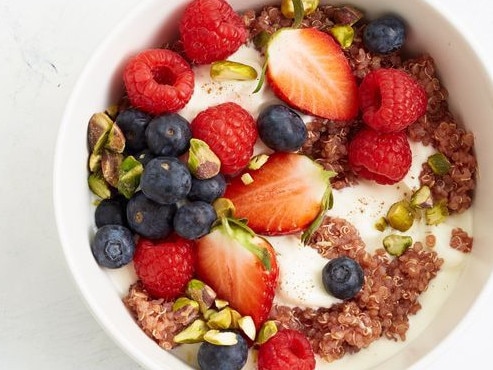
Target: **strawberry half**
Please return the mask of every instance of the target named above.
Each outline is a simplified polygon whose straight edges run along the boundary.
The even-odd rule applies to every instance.
[[[258,169],[247,171],[254,181],[245,185],[240,176],[233,178],[227,187],[224,197],[230,199],[235,207],[235,217],[247,219],[248,226],[257,233],[264,235],[278,235],[289,234],[304,230],[324,211],[330,206],[331,194],[330,179],[335,173],[323,169],[323,167],[306,156],[302,154],[277,152],[269,156],[268,161]]]
[[[267,48],[267,69],[266,76],[271,88],[278,97],[293,107],[307,113],[325,118],[337,120],[350,120],[355,118],[358,112],[358,97],[356,81],[348,62],[339,44],[328,34],[313,28],[304,28],[302,29],[282,29],[273,34]]]
[[[237,310],[244,316],[250,315],[258,328],[267,317],[271,309],[277,283],[279,272],[274,249],[266,239],[257,235],[242,223],[234,219],[222,218],[220,223],[213,227],[210,233],[196,241],[197,249],[197,263],[196,268],[197,276],[207,284],[212,287],[220,298],[228,301],[231,307]]]

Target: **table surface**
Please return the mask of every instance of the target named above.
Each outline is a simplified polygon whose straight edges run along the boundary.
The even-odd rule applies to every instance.
[[[0,106],[3,113],[0,125],[2,141],[0,148],[0,193],[5,195],[0,216],[0,228],[2,255],[0,259],[0,369],[137,369],[141,368],[112,341],[94,319],[82,300],[66,266],[55,226],[52,198],[52,173],[55,142],[62,114],[69,95],[84,65],[95,49],[115,24],[138,4],[140,0],[93,0],[77,1],[55,0],[1,0],[0,8]],[[485,291],[475,313],[476,320],[462,330],[462,334],[452,340],[435,368],[466,368],[472,362],[487,369],[491,350],[491,339],[486,333],[493,333],[493,319],[489,313],[493,302],[493,288]],[[451,10],[453,15],[462,22],[479,46],[482,54],[493,68],[493,51],[489,34],[493,29],[493,19],[485,9],[492,6],[487,0],[474,0],[467,2],[456,0],[432,0]]]

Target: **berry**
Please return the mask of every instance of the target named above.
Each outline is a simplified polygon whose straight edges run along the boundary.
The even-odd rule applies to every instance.
[[[380,69],[373,71],[366,75],[359,87],[359,97],[363,120],[369,126],[380,132],[393,132],[402,130],[414,122],[426,112],[427,104],[427,94],[421,85],[410,75],[403,71],[395,69]]]
[[[237,220],[222,218],[220,222],[213,227],[210,233],[197,240],[197,276],[214,290],[218,297],[228,301],[231,307],[240,312],[244,316],[251,316],[258,329],[263,321],[267,318],[271,309],[279,274],[275,251],[270,243],[265,239],[255,234],[242,223]]]
[[[129,152],[134,153],[144,150],[147,146],[146,142],[145,133],[148,124],[152,118],[152,116],[144,112],[133,108],[129,108],[118,114],[115,122],[122,131],[125,137],[125,147]]]
[[[137,192],[128,202],[126,211],[129,227],[136,233],[144,237],[151,239],[159,239],[165,237],[171,233],[173,229],[173,220],[176,210],[176,204],[160,204],[153,201],[148,198],[141,192]]]
[[[96,208],[95,213],[95,221],[96,227],[100,228],[105,225],[115,224],[118,225],[127,226],[126,212],[126,208],[127,200],[122,196],[117,196],[119,197],[105,199],[101,200],[101,201]]]
[[[226,181],[223,175],[220,173],[208,179],[198,179],[192,176],[192,183],[190,192],[188,194],[188,200],[201,200],[206,202],[211,203],[215,200],[223,195],[225,191],[226,187]]]
[[[257,137],[257,132],[255,120],[247,111],[237,104],[232,102],[227,102],[209,108],[201,112],[191,121],[192,136],[207,143],[211,149],[221,161],[221,173],[228,175],[233,175],[237,173],[247,165],[253,153],[254,147]]]
[[[368,23],[363,33],[363,41],[368,50],[374,53],[386,54],[397,50],[401,48],[405,41],[406,35],[405,24],[399,17],[392,15],[385,15]]]
[[[168,49],[149,49],[140,53],[131,59],[126,65],[123,76],[125,86],[128,97],[131,103],[134,107],[154,115],[158,115],[167,112],[175,112],[184,107],[191,97],[194,89],[194,74],[188,63],[178,54]]]
[[[267,48],[267,70],[266,77],[272,90],[278,97],[289,105],[303,112],[329,119],[340,120],[350,120],[355,118],[358,112],[357,88],[356,81],[346,57],[339,44],[328,34],[313,28],[304,28],[302,29],[282,29],[272,35]]]
[[[135,159],[136,159],[145,167],[150,161],[152,159],[156,157],[153,153],[151,153],[149,149],[145,149],[135,154]]]
[[[208,64],[218,60],[225,59],[239,48],[247,39],[247,31],[245,25],[240,17],[225,0],[194,0],[186,7],[179,24],[179,29],[185,53],[192,62],[200,64]]]
[[[175,215],[173,224],[175,232],[179,235],[187,239],[191,239],[192,240],[200,238],[209,232],[213,223],[216,219],[217,215],[213,207],[208,203],[201,201],[195,201],[184,205],[178,209]]]
[[[133,261],[136,274],[141,281],[145,289],[155,298],[162,298],[166,300],[173,300],[184,293],[188,282],[192,279],[195,269],[195,247],[193,242],[179,237],[174,234],[165,239],[155,240],[151,240],[144,238],[139,239]]]
[[[259,347],[258,356],[258,370],[284,370],[288,369],[307,370],[311,370],[315,369],[316,363],[314,353],[310,343],[304,334],[296,330],[290,329],[283,329]]]
[[[230,199],[235,207],[235,217],[248,219],[248,226],[258,233],[265,235],[276,235],[289,234],[301,231],[308,227],[322,210],[322,204],[325,199],[331,173],[324,170],[321,166],[304,155],[292,153],[277,153],[270,155],[266,163],[256,170],[247,170],[254,181],[246,185],[240,177],[233,178],[227,187],[224,197]]]
[[[362,268],[354,259],[345,256],[341,256],[330,260],[324,267],[322,271],[322,281],[327,292],[337,298],[345,300],[352,298],[361,290],[364,282],[364,274]]]
[[[271,105],[261,112],[257,119],[257,126],[260,139],[270,148],[276,151],[289,152],[298,151],[306,140],[308,135],[306,125],[300,116],[293,110],[283,105]]]
[[[204,342],[200,345],[197,356],[199,366],[201,370],[238,370],[242,369],[246,362],[248,357],[248,345],[245,339],[240,334],[236,334],[237,339],[237,343],[233,345],[216,345],[208,342]]]
[[[121,267],[131,262],[135,251],[135,244],[133,239],[133,235],[129,229],[120,225],[105,225],[98,229],[91,244],[91,251],[97,262],[101,266],[113,269]]]
[[[403,131],[391,133],[379,133],[372,129],[368,128],[363,128],[355,134],[348,147],[348,161],[354,172],[360,176],[369,180],[373,180],[380,184],[393,184],[403,179],[409,170],[412,160],[412,155],[409,143],[406,135]]]
[[[173,157],[158,157],[153,159],[146,165],[142,174],[140,184],[142,191],[147,197],[160,204],[171,204],[179,201],[185,199],[191,187],[191,175],[186,165]]]
[[[145,133],[147,145],[151,152],[156,155],[163,156],[175,156],[177,157],[183,154],[188,150],[192,136],[190,128],[189,122],[181,116],[175,113],[170,113],[159,116],[150,121]]]

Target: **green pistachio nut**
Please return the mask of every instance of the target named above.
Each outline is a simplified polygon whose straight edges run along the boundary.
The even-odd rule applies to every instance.
[[[348,48],[352,45],[354,38],[354,29],[349,25],[336,25],[329,30],[332,35],[337,41],[341,46],[344,50]]]
[[[111,197],[111,189],[108,183],[104,179],[101,172],[96,172],[90,174],[88,178],[88,185],[90,189],[94,194],[103,199],[107,199]]]
[[[197,319],[191,324],[183,330],[176,335],[175,335],[173,339],[175,343],[185,344],[198,343],[203,341],[205,335],[209,329],[206,323],[202,319]]]
[[[212,288],[203,282],[197,279],[192,279],[187,285],[186,292],[187,296],[192,299],[198,302],[201,312],[204,313],[213,305],[216,298],[216,294]]]
[[[132,197],[135,192],[140,184],[140,179],[144,168],[141,162],[136,159],[132,156],[125,157],[120,166],[118,183],[117,187],[118,191],[128,199]]]
[[[203,340],[216,345],[222,345],[226,346],[230,345],[234,345],[238,343],[236,333],[227,331],[220,331],[215,329],[211,329],[204,334]]]
[[[233,203],[230,199],[220,197],[213,202],[213,207],[216,212],[218,219],[220,219],[224,217],[228,218],[229,217],[233,217],[235,212],[235,207]]]
[[[291,19],[295,18],[295,8],[293,2],[293,0],[282,0],[281,3],[281,13],[287,18],[291,18]],[[319,0],[301,0],[301,2],[303,7],[304,15],[308,15],[314,12],[317,8],[319,4]]]
[[[388,223],[385,217],[381,217],[375,222],[374,226],[378,231],[382,232],[387,228],[388,224]]]
[[[123,160],[123,154],[104,149],[102,152],[101,163],[101,170],[104,178],[112,187],[117,188],[119,180],[120,167]]]
[[[93,153],[99,153],[106,144],[107,139],[110,131],[113,125],[113,121],[107,114],[103,112],[99,112],[92,115],[88,123],[87,136],[89,151]]]
[[[412,237],[408,236],[404,236],[395,234],[387,235],[383,240],[383,245],[385,249],[390,255],[397,256],[401,255],[411,246],[413,242]]]
[[[264,343],[276,334],[277,334],[278,330],[276,323],[272,320],[266,320],[262,325],[257,336],[256,342],[260,345]]]
[[[215,176],[219,173],[221,164],[220,160],[214,152],[210,148],[207,143],[199,139],[193,138],[190,141],[190,145],[188,161],[188,166],[192,174],[198,179],[204,180],[205,179],[209,179]]]
[[[427,162],[434,174],[439,175],[443,175],[447,174],[450,170],[451,168],[451,164],[448,159],[443,153],[439,152],[436,153],[428,157]]]
[[[445,200],[441,200],[437,202],[432,207],[425,210],[425,219],[427,225],[437,225],[445,221],[445,220],[449,214],[448,208]]]
[[[105,148],[118,153],[122,153],[124,151],[126,139],[123,133],[117,124],[113,124],[109,132],[108,131],[108,136],[105,144]]]
[[[393,204],[389,209],[386,218],[389,225],[393,228],[402,232],[407,231],[413,224],[415,216],[412,208],[409,201],[403,200]]]
[[[432,207],[433,203],[432,197],[431,190],[428,186],[424,185],[423,186],[413,193],[411,197],[411,206],[417,208],[421,209],[428,208]]]
[[[253,341],[254,339],[255,341],[256,333],[256,327],[252,317],[250,316],[242,316],[238,321],[238,325],[240,329],[244,332],[247,337]]]
[[[268,160],[269,159],[269,155],[265,154],[258,154],[251,158],[247,166],[247,168],[253,170],[257,170],[263,166]]]
[[[256,70],[251,66],[242,63],[231,61],[223,60],[221,61],[217,61],[212,63],[210,69],[210,76],[213,80],[220,81],[225,81],[238,80],[236,81],[254,80],[257,78],[258,74]]]
[[[225,308],[221,310],[216,312],[215,312],[210,315],[208,319],[207,324],[211,329],[227,329],[231,327],[232,318],[231,317],[231,313],[229,308]]]

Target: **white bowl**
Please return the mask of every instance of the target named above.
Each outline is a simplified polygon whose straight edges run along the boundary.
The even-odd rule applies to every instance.
[[[116,102],[122,90],[122,67],[129,56],[147,47],[160,46],[166,38],[175,36],[177,15],[182,11],[187,0],[162,1],[148,0],[137,7],[107,38],[94,54],[77,83],[65,112],[58,138],[54,178],[54,195],[57,224],[66,259],[75,281],[94,316],[113,339],[141,365],[154,369],[179,369],[187,367],[182,361],[160,348],[141,331],[123,305],[121,299],[127,276],[106,272],[97,265],[90,251],[89,239],[94,227],[90,192],[87,187],[87,161],[86,132],[88,117]],[[348,2],[367,10],[371,17],[390,11],[402,14],[410,26],[410,42],[413,49],[429,51],[436,61],[443,83],[449,91],[452,110],[474,133],[476,138],[476,150],[481,176],[476,190],[473,220],[474,247],[460,278],[443,306],[427,328],[390,357],[382,353],[373,354],[376,359],[366,368],[391,369],[415,367],[422,368],[443,351],[449,337],[459,325],[466,325],[469,311],[488,282],[493,268],[493,250],[490,244],[490,222],[493,199],[488,192],[493,185],[493,172],[485,170],[493,160],[493,148],[490,144],[490,123],[493,116],[492,93],[492,78],[458,27],[428,1],[354,0]],[[231,0],[230,4],[239,9],[245,8],[245,1]],[[261,6],[265,0],[252,0],[248,2],[248,8]],[[330,1],[334,4],[346,2]]]

